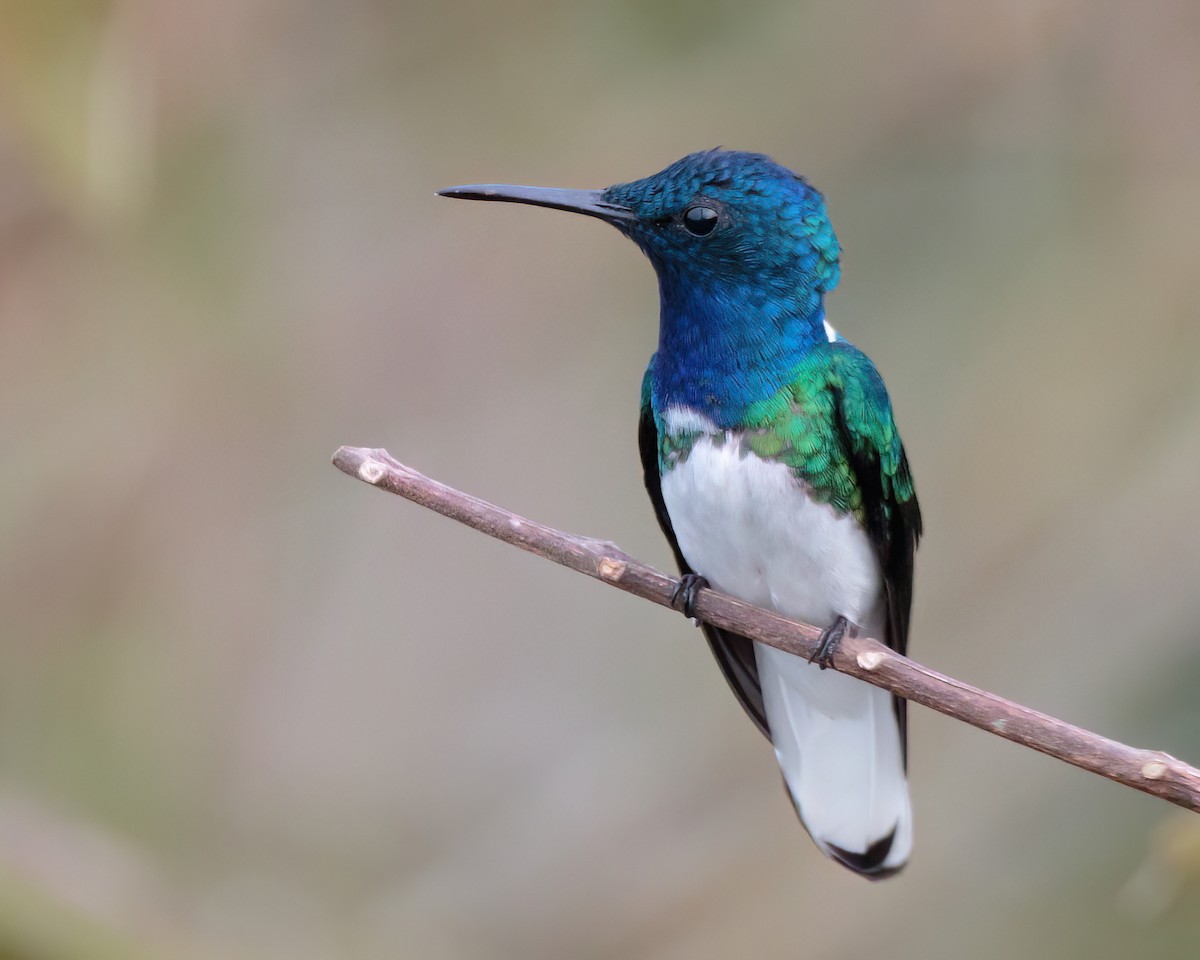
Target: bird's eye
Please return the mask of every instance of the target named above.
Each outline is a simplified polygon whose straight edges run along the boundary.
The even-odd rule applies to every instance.
[[[693,235],[699,237],[705,236],[711,233],[717,225],[719,217],[718,211],[709,206],[697,204],[689,207],[684,211],[682,221],[686,230]]]

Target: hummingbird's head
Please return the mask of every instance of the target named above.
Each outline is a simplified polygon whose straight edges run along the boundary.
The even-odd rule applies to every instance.
[[[583,213],[609,222],[637,243],[657,270],[660,294],[659,342],[653,363],[653,403],[658,410],[676,403],[698,410],[725,428],[739,423],[752,403],[777,395],[808,350],[832,336],[824,320],[824,295],[838,284],[840,250],[820,193],[799,176],[760,154],[720,150],[690,154],[651,177],[594,191],[488,184],[454,187],[440,192],[451,197],[524,203]]]
[[[798,175],[760,154],[717,149],[690,154],[651,176],[595,192],[501,185],[462,186],[440,191],[445,196],[526,203],[583,213],[610,222],[639,245],[658,271],[665,303],[684,291],[709,290],[720,296],[765,296],[790,301],[799,313],[811,314],[819,308],[824,294],[836,286],[839,276],[839,244],[829,220],[822,195]]]
[[[839,245],[829,220],[822,195],[798,175],[760,154],[714,149],[688,155],[652,177],[610,187],[601,193],[605,202],[631,210],[636,218],[613,222],[639,245],[661,275],[674,275],[688,284],[715,280],[721,285],[745,282],[774,293],[815,300],[836,286],[839,276]]]

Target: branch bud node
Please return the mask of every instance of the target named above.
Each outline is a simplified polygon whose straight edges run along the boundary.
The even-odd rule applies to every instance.
[[[609,557],[605,557],[600,560],[598,567],[599,576],[606,581],[615,583],[619,581],[626,571],[627,565],[625,561],[619,560]]]
[[[858,666],[862,669],[869,671],[876,669],[886,658],[886,653],[876,650],[859,653],[856,659]]]
[[[375,485],[386,475],[386,466],[379,461],[367,459],[360,464],[357,472],[360,479],[370,484]]]

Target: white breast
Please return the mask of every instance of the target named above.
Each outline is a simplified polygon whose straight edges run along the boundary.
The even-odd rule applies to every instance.
[[[839,515],[832,506],[814,501],[785,464],[766,461],[743,449],[734,437],[713,429],[696,441],[687,458],[661,476],[661,491],[681,550],[692,569],[708,578],[714,587],[744,600],[823,627],[840,615],[865,628],[880,599],[882,581],[878,558],[866,534],[850,514]],[[667,430],[684,425],[693,430],[698,426],[696,413],[667,413]]]

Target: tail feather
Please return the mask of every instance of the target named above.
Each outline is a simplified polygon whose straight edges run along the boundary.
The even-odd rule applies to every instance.
[[[757,643],[755,653],[771,737],[786,785],[803,825],[824,853],[856,872],[876,880],[893,874],[904,866],[912,850],[912,816],[907,786],[901,734],[890,694],[856,679],[820,668],[792,655]]]

